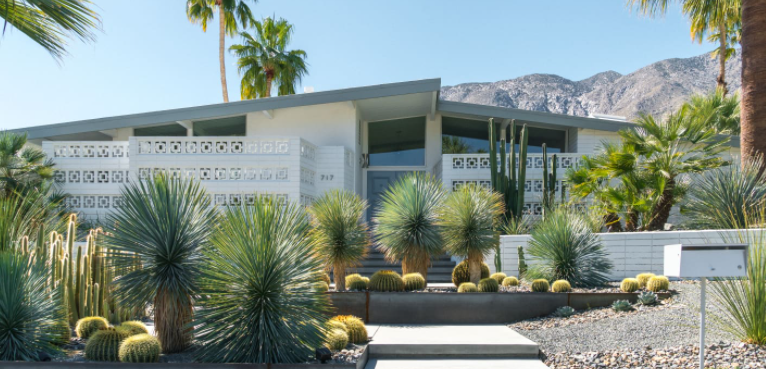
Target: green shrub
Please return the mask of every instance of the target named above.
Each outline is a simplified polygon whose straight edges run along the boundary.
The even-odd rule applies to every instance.
[[[121,362],[134,363],[151,363],[159,361],[161,350],[161,346],[158,339],[146,333],[142,333],[128,337],[121,343],[119,350],[119,359]]]
[[[565,280],[557,280],[552,284],[551,288],[552,292],[561,293],[567,292],[571,292],[572,288],[569,282]]]
[[[633,308],[630,302],[626,300],[618,300],[612,303],[612,309],[616,312],[624,312],[633,310]]]
[[[344,323],[340,321],[331,319],[326,322],[325,327],[330,331],[338,329],[345,331],[343,332],[348,332],[348,329]]]
[[[656,294],[650,291],[644,291],[639,294],[637,299],[638,303],[642,304],[643,305],[653,305],[657,303],[658,302],[658,298]]]
[[[478,285],[478,291],[481,292],[498,292],[499,290],[499,284],[498,284],[496,279],[490,278],[481,279]]]
[[[93,317],[86,317],[78,320],[75,328],[76,335],[80,338],[86,339],[98,331],[105,329],[109,326],[109,322],[104,318],[95,316]]]
[[[494,279],[498,282],[499,286],[507,276],[505,273],[500,272],[489,275],[491,276],[489,277]]]
[[[502,283],[503,287],[517,287],[519,284],[519,280],[515,277],[511,276],[504,279],[503,279]]]
[[[663,276],[656,276],[649,279],[646,287],[648,291],[655,292],[665,291],[669,289],[669,281],[667,277]]]
[[[329,290],[329,285],[323,281],[319,281],[314,283],[313,282],[312,286],[315,291],[322,293],[328,292]]]
[[[651,273],[641,273],[636,276],[636,279],[639,283],[639,288],[645,288],[647,284],[648,280],[655,276],[655,274]]]
[[[334,351],[339,351],[344,349],[348,344],[349,340],[348,333],[340,329],[336,329],[329,332],[326,339],[328,348]]]
[[[343,315],[339,316],[335,316],[330,320],[338,321],[342,323],[347,327],[348,333],[348,338],[350,342],[355,343],[362,343],[367,342],[368,338],[366,327],[363,321],[359,318],[354,316],[348,315]]]
[[[620,285],[620,289],[624,292],[631,293],[637,291],[640,287],[640,283],[638,279],[632,278],[624,278]]]
[[[368,287],[371,291],[388,292],[403,291],[405,287],[402,277],[394,271],[390,270],[383,270],[376,272],[370,277],[370,281]]]
[[[460,285],[457,290],[458,293],[472,293],[479,292],[477,286],[474,284],[470,282],[465,282],[461,284]]]
[[[580,213],[563,208],[547,213],[545,219],[533,229],[527,251],[535,261],[528,272],[527,277],[544,278],[554,280],[563,279],[568,281],[575,287],[603,286],[609,279],[608,273],[612,268],[612,264],[598,236],[592,232],[590,225]]]
[[[409,291],[422,290],[426,287],[426,281],[420,273],[410,273],[406,274],[402,277],[404,282],[405,288],[404,286],[405,291]]]
[[[457,287],[466,282],[470,282],[470,276],[469,272],[468,263],[466,259],[456,265],[452,273],[452,280],[453,284]],[[488,265],[485,263],[481,263],[481,279],[488,278],[490,275],[490,271]]]
[[[88,340],[85,347],[85,356],[87,360],[102,361],[118,361],[119,357],[120,345],[122,341],[129,337],[128,332],[121,330],[117,330],[113,328],[107,328],[107,329],[96,331]]]
[[[532,281],[531,288],[532,292],[548,292],[550,288],[549,282],[547,280],[543,279],[536,279]]]
[[[569,306],[561,306],[552,314],[557,317],[567,318],[572,316],[576,313],[575,309]]]
[[[130,336],[141,334],[147,334],[149,333],[147,328],[142,322],[138,321],[127,321],[120,324],[116,329],[122,329],[129,333]]]

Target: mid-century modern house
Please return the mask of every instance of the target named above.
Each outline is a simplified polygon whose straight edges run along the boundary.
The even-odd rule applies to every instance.
[[[616,139],[618,130],[631,127],[632,123],[611,119],[600,119],[444,101],[439,100],[441,79],[424,80],[301,94],[78,121],[31,127],[15,130],[27,133],[30,142],[39,145],[56,164],[55,181],[69,194],[68,205],[88,218],[99,218],[120,205],[120,187],[131,178],[145,179],[154,172],[166,170],[179,177],[200,179],[216,204],[234,204],[251,201],[254,193],[268,193],[284,200],[309,204],[326,190],[340,188],[354,191],[369,201],[373,210],[379,195],[399,176],[410,171],[427,171],[440,178],[446,188],[453,189],[467,183],[489,186],[488,135],[488,118],[493,118],[502,134],[510,137],[509,124],[514,119],[518,130],[525,124],[529,127],[529,150],[527,182],[527,209],[532,214],[539,214],[542,171],[541,144],[546,143],[549,153],[558,153],[560,172],[575,164],[582,155],[592,154],[603,140]],[[442,137],[458,137],[470,147],[465,154],[443,152]]]

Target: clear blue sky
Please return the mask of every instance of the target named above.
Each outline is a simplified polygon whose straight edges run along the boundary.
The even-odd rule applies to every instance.
[[[260,0],[252,8],[257,18],[277,14],[296,26],[292,47],[307,50],[310,73],[299,88],[312,85],[316,91],[429,78],[441,77],[443,85],[504,80],[531,73],[551,73],[578,80],[606,70],[614,70],[624,74],[661,59],[699,55],[714,49],[711,45],[700,45],[690,41],[687,21],[677,8],[672,8],[664,19],[650,19],[629,11],[622,0],[471,0],[398,0],[376,1],[344,0]],[[16,30],[10,29],[0,41],[0,129],[4,129],[216,103],[222,102],[218,72],[217,27],[204,32],[186,19],[184,0],[95,0],[103,21],[103,30],[94,44],[71,42],[68,55],[60,65],[42,49]],[[239,81],[234,58],[227,54],[227,73],[231,101],[239,101]],[[227,45],[238,42],[237,38],[227,39]]]

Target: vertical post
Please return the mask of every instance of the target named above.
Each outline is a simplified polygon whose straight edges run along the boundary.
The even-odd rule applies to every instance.
[[[699,369],[705,369],[705,337],[706,313],[705,309],[706,299],[706,278],[702,277],[700,280],[701,290],[701,301],[700,330],[700,338],[699,361]]]

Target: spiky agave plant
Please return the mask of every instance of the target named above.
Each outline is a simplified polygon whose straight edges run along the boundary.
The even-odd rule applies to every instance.
[[[589,226],[578,213],[564,208],[559,208],[540,222],[532,232],[527,251],[532,257],[535,262],[529,271],[532,275],[550,279],[561,279],[569,281],[575,287],[601,286],[608,281],[608,272],[612,269],[612,264],[607,257],[607,253],[597,235],[592,232]]]
[[[201,344],[199,359],[206,362],[254,363],[286,363],[305,362],[324,341],[326,315],[329,310],[329,299],[309,286],[316,281],[316,273],[322,270],[322,262],[316,253],[308,232],[307,215],[293,204],[283,205],[265,196],[257,196],[254,204],[229,207],[224,210],[220,226],[211,240],[214,247],[205,252],[206,262],[201,282],[202,288],[198,311],[194,320],[196,338]]]
[[[202,249],[208,241],[215,219],[215,213],[203,188],[196,181],[172,179],[163,172],[146,181],[132,181],[122,189],[123,205],[109,217],[110,223],[118,225],[106,237],[110,255],[118,274],[126,273],[115,281],[115,295],[124,305],[139,308],[150,302],[154,304],[155,329],[164,353],[180,352],[187,348],[192,338],[191,330],[188,326],[192,322],[194,297],[198,292],[198,279],[201,271]],[[135,268],[137,258],[141,267]]]
[[[324,259],[326,269],[332,268],[336,291],[345,291],[345,283],[346,269],[357,265],[361,259],[366,256],[370,243],[367,225],[361,220],[368,205],[354,193],[343,190],[333,190],[327,192],[315,201],[308,210],[311,217],[312,228],[310,233],[316,245],[317,251]]]
[[[465,257],[468,263],[470,282],[478,285],[481,279],[481,264],[485,256],[495,249],[499,243],[499,233],[496,229],[497,222],[504,212],[501,196],[497,193],[472,185],[467,185],[451,193],[447,198],[442,209],[440,224],[444,246],[449,254],[460,257]]]
[[[429,174],[418,172],[414,172],[401,178],[396,182],[382,195],[379,209],[376,214],[377,223],[374,230],[378,241],[378,248],[384,252],[387,259],[391,261],[402,261],[402,274],[419,273],[427,280],[427,273],[431,257],[442,252],[442,242],[438,225],[440,208],[444,197],[444,192],[441,186],[441,182]]]
[[[66,319],[58,288],[50,292],[46,287],[47,271],[44,263],[32,260],[27,255],[6,251],[0,251],[0,361],[36,361],[42,353],[52,354],[58,350],[54,344],[59,341],[56,324]]]

